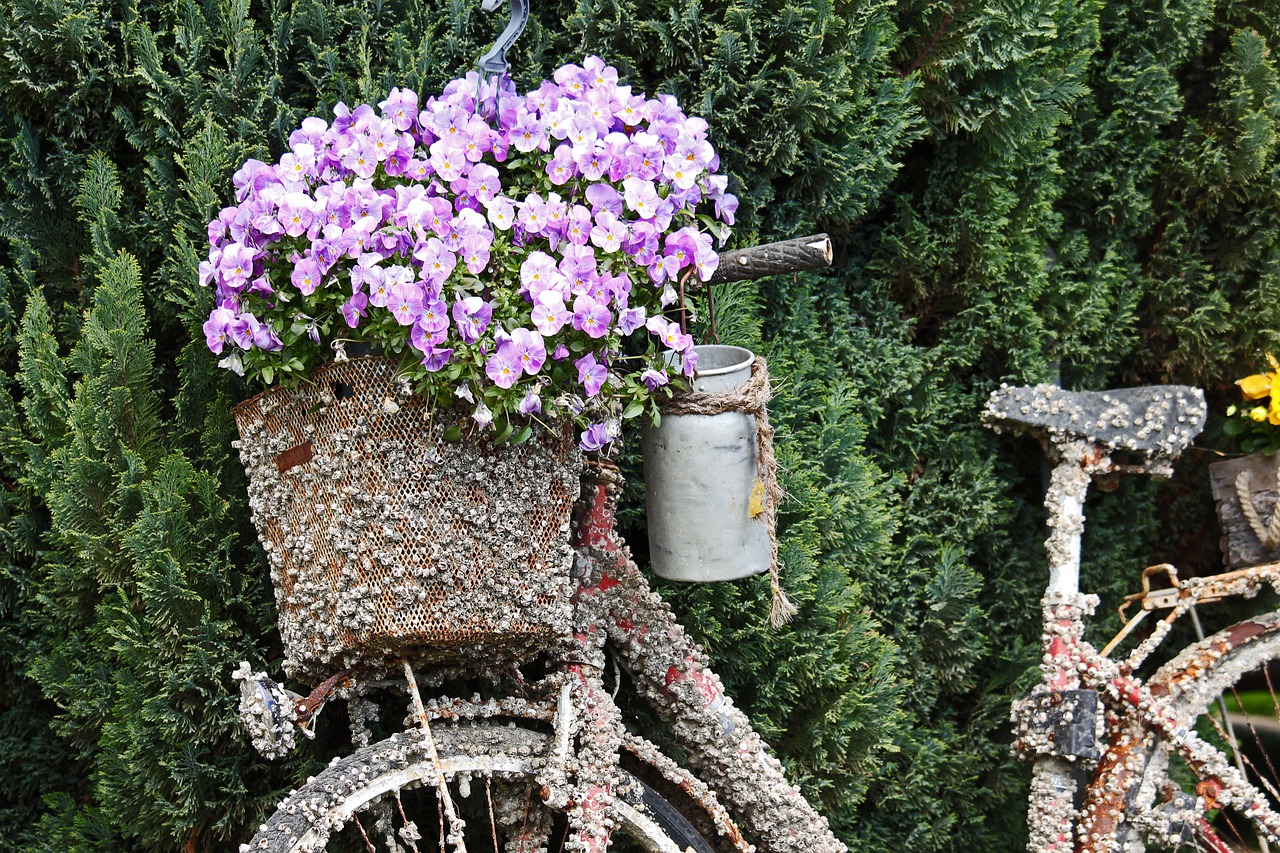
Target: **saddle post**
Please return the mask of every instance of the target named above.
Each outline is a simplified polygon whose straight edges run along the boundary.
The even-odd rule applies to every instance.
[[[1046,594],[1067,597],[1078,595],[1082,539],[1085,519],[1083,509],[1092,476],[1110,472],[1111,459],[1102,448],[1084,441],[1046,444],[1052,466],[1050,482],[1044,502],[1048,515],[1047,525],[1050,530],[1045,545],[1049,576]]]

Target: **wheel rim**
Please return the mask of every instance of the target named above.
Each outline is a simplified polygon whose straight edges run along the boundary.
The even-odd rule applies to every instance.
[[[1263,819],[1274,823],[1280,796],[1267,797],[1268,808],[1259,816],[1231,802],[1220,802],[1221,809],[1194,807],[1195,824],[1170,823],[1169,816],[1179,813],[1177,806],[1165,800],[1179,790],[1193,800],[1206,795],[1208,804],[1216,800],[1214,784],[1198,785],[1204,774],[1193,769],[1168,741],[1159,739],[1147,747],[1134,752],[1142,773],[1134,786],[1134,796],[1125,809],[1129,818],[1119,830],[1121,849],[1144,849],[1136,836],[1140,830],[1149,842],[1174,847],[1191,844],[1210,851],[1257,850],[1255,839]],[[1147,685],[1156,696],[1163,696],[1173,717],[1202,740],[1212,743],[1230,759],[1231,753],[1219,733],[1222,727],[1215,707],[1221,694],[1241,696],[1235,686],[1251,673],[1263,671],[1269,661],[1280,658],[1280,611],[1239,623],[1185,649],[1153,674]],[[1245,790],[1255,793],[1268,786],[1280,793],[1276,758],[1269,758],[1270,768],[1259,764],[1240,775],[1232,762],[1220,776],[1229,784],[1220,795],[1226,800]],[[1280,684],[1273,675],[1269,686],[1274,717],[1280,717],[1280,700],[1275,697]],[[1211,824],[1202,818],[1205,810],[1217,819]],[[1163,838],[1150,836],[1163,832],[1173,833]],[[1106,794],[1099,793],[1098,801],[1106,800]]]
[[[353,828],[368,841],[359,818],[380,803],[399,803],[400,791],[427,791],[435,787],[436,771],[412,733],[402,733],[389,740],[367,747],[337,762],[287,797],[275,814],[242,850],[300,853],[324,850],[335,833]],[[484,725],[465,728],[464,732],[482,731],[490,742],[490,751],[478,754],[454,752],[449,727],[433,728],[440,751],[440,766],[448,779],[468,779],[476,777],[497,782],[527,781],[532,784],[545,760],[548,736],[525,729]],[[641,809],[616,797],[612,804],[618,830],[635,841],[647,853],[684,853],[685,849]],[[379,751],[394,757],[352,787],[349,777],[361,768],[377,763]],[[510,753],[524,749],[529,755],[508,754],[497,741],[499,734],[511,739]],[[533,807],[545,810],[545,806],[534,796]],[[407,760],[395,760],[395,756],[406,756]],[[497,839],[497,824],[492,827]]]

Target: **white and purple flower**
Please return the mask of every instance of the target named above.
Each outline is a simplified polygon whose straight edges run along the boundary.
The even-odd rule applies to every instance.
[[[701,119],[686,116],[672,96],[645,97],[618,83],[618,73],[597,57],[566,65],[525,97],[472,75],[425,99],[409,89],[394,88],[377,107],[336,105],[332,121],[304,118],[277,164],[249,160],[234,174],[235,201],[208,224],[209,256],[199,264],[200,283],[215,288],[214,307],[203,329],[208,347],[229,367],[252,374],[299,359],[308,368],[328,358],[331,339],[369,341],[389,352],[413,352],[402,367],[421,393],[441,397],[463,384],[477,388],[475,419],[482,427],[507,416],[570,415],[586,428],[581,446],[598,450],[616,436],[617,405],[652,404],[678,371],[690,376],[697,365],[691,337],[662,313],[678,298],[672,281],[690,274],[707,281],[719,262],[704,213],[731,226],[738,208]],[[622,346],[643,329],[649,333],[637,345]],[[722,225],[708,226],[722,239]]]

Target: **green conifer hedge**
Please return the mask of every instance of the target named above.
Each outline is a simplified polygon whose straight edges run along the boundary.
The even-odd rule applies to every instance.
[[[837,240],[833,269],[730,290],[721,302],[721,335],[766,353],[779,386],[773,412],[790,501],[783,513],[784,584],[801,613],[785,630],[768,629],[766,583],[663,589],[709,649],[732,692],[854,850],[1021,850],[1025,770],[1007,760],[1007,708],[1035,671],[1041,574],[1040,467],[1032,447],[982,431],[976,413],[995,383],[1060,378],[1072,388],[1162,380],[1206,384],[1217,401],[1280,340],[1280,93],[1277,0],[1002,0],[835,3],[792,0],[557,0],[533,4],[535,17],[510,58],[522,88],[588,52],[602,56],[639,90],[669,92],[707,121],[742,203],[738,245],[825,230]],[[472,66],[498,27],[474,3],[394,0],[4,0],[0,8],[0,576],[0,848],[51,850],[231,850],[290,787],[343,747],[337,737],[273,766],[254,755],[238,723],[231,669],[242,658],[263,666],[278,649],[268,576],[249,521],[228,407],[254,390],[215,366],[199,330],[213,297],[196,282],[207,220],[230,198],[230,174],[247,157],[274,159],[301,117],[383,97],[393,84],[430,92]],[[1112,598],[1134,585],[1139,567],[1163,560],[1210,569],[1216,537],[1199,480],[1204,459],[1194,452],[1173,484],[1130,482],[1091,505],[1085,585]]]

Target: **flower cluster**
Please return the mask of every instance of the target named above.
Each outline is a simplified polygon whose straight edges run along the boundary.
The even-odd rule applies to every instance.
[[[1267,354],[1271,370],[1264,373],[1251,375],[1237,381],[1245,402],[1242,406],[1232,405],[1227,408],[1228,420],[1224,427],[1224,433],[1237,437],[1242,449],[1248,452],[1274,453],[1280,446],[1280,431],[1273,428],[1280,425],[1280,380],[1280,365],[1274,357]]]
[[[573,416],[584,429],[581,445],[595,450],[616,435],[620,418],[656,411],[654,395],[674,378],[670,370],[692,375],[697,363],[691,338],[663,312],[678,301],[677,284],[685,275],[708,279],[717,265],[714,237],[723,243],[737,207],[701,119],[686,116],[672,97],[635,95],[600,58],[588,57],[582,66],[569,64],[522,97],[506,83],[468,75],[422,103],[413,91],[394,89],[378,107],[337,105],[333,122],[308,117],[289,138],[289,149],[274,166],[250,159],[233,177],[237,201],[208,225],[209,257],[200,266],[201,283],[216,286],[216,305],[204,327],[209,347],[230,369],[259,375],[268,383],[303,373],[352,342],[371,344],[403,362],[402,371],[420,392],[442,401],[469,399],[477,422],[509,436],[513,416]]]

